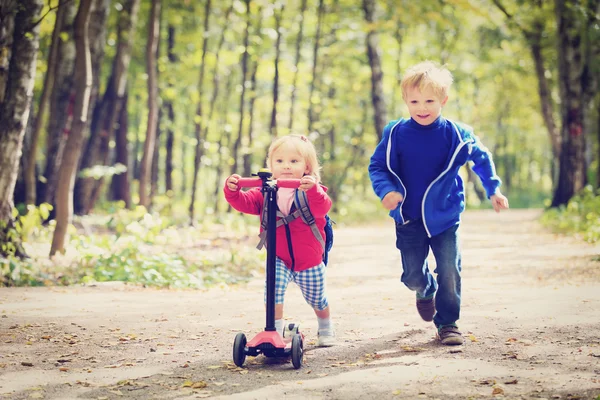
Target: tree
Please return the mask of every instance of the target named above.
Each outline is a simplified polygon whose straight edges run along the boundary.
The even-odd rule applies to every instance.
[[[51,258],[58,252],[64,252],[68,226],[70,225],[73,215],[73,191],[78,164],[83,142],[83,132],[86,125],[92,82],[91,59],[89,40],[88,25],[92,0],[81,0],[75,20],[75,30],[74,34],[76,51],[75,60],[74,103],[72,127],[65,146],[63,158],[58,174],[59,178],[56,195],[56,223],[50,253]]]
[[[374,113],[374,126],[378,137],[380,140],[384,127],[387,122],[385,100],[383,90],[383,72],[379,52],[378,36],[374,28],[376,2],[373,0],[363,0],[363,8],[365,15],[365,20],[369,26],[366,41],[367,51],[369,62],[371,69],[371,96]]]
[[[585,120],[597,86],[597,77],[594,73],[593,65],[594,59],[590,55],[597,55],[600,45],[597,40],[590,40],[591,33],[594,28],[594,22],[599,12],[600,0],[555,0],[555,11],[557,20],[558,52],[562,55],[559,59],[559,75],[561,99],[561,118],[562,126],[561,130],[562,144],[560,159],[559,179],[551,205],[555,207],[567,204],[569,200],[587,184],[586,137]]]
[[[296,40],[295,59],[294,66],[294,72],[292,84],[291,89],[292,90],[291,95],[290,107],[289,116],[289,123],[288,128],[291,133],[293,128],[294,118],[295,105],[297,90],[297,86],[299,71],[299,66],[301,58],[301,50],[303,39],[304,24],[305,14],[307,6],[307,0],[302,0],[300,14],[297,15],[298,20],[299,28],[298,34]]]
[[[123,8],[120,13],[118,22],[116,54],[113,59],[111,73],[104,93],[100,101],[96,104],[90,129],[90,135],[81,164],[81,169],[90,168],[96,165],[108,165],[109,146],[119,118],[128,80],[128,70],[131,57],[131,52],[139,8],[141,0],[128,0],[123,2]],[[104,178],[96,179],[90,177],[77,179],[75,190],[79,201],[75,204],[75,213],[89,214],[98,198]]]
[[[60,38],[60,34],[66,8],[64,4],[66,0],[59,0],[55,25],[53,30],[49,54],[47,63],[48,67],[44,79],[43,89],[40,97],[38,109],[34,124],[29,151],[26,163],[25,177],[26,195],[26,204],[30,204],[35,205],[37,196],[36,187],[36,164],[38,143],[44,120],[46,108],[47,108],[54,82],[54,77],[57,61]]]
[[[139,194],[140,204],[146,207],[150,205],[149,191],[148,186],[150,185],[151,169],[157,129],[158,111],[158,89],[156,61],[157,57],[160,28],[160,16],[161,0],[152,0],[152,5],[149,23],[149,28],[147,40],[146,59],[148,78],[147,86],[148,90],[148,118],[146,134],[146,139],[144,143],[144,150],[141,163],[140,174]]]
[[[206,56],[208,51],[209,25],[209,20],[211,5],[211,0],[207,0],[205,4],[204,27],[203,43],[201,60],[200,73],[198,84],[198,103],[196,111],[195,130],[196,145],[195,146],[194,169],[193,175],[191,199],[189,207],[190,224],[195,224],[195,202],[197,189],[198,175],[200,169],[203,152],[204,139],[202,136],[203,127],[205,124],[202,105],[203,105],[204,78],[205,74]]]
[[[19,160],[21,156],[23,139],[29,116],[35,75],[39,37],[39,22],[42,0],[23,0],[19,1],[3,0],[0,5],[0,74],[0,132],[0,256],[14,254],[21,257],[25,255],[19,239],[10,233],[15,223],[13,216],[13,197],[18,171]]]

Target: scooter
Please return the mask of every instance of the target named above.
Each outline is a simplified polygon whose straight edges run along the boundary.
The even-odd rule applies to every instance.
[[[297,324],[290,323],[286,328],[283,336],[276,331],[275,324],[275,293],[276,237],[275,233],[276,227],[277,191],[279,187],[297,188],[301,181],[297,179],[281,179],[277,180],[271,179],[272,173],[267,169],[261,169],[257,174],[258,178],[239,178],[238,187],[260,187],[267,202],[267,247],[266,274],[266,326],[263,332],[259,333],[248,342],[245,334],[240,332],[236,335],[233,346],[233,360],[236,366],[242,367],[247,356],[257,356],[261,354],[267,357],[291,357],[292,364],[295,369],[302,367],[304,335],[300,332]]]

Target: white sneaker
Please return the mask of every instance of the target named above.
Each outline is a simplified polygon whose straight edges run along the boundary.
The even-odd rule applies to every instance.
[[[336,344],[336,340],[335,333],[333,329],[324,329],[322,330],[318,330],[318,340],[317,345],[320,347],[328,347],[333,346]]]

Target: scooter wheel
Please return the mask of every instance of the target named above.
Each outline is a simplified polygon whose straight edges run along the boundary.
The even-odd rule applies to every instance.
[[[235,338],[233,348],[233,360],[236,366],[242,367],[245,361],[246,355],[245,349],[247,341],[246,337],[244,333],[238,333]]]
[[[302,366],[303,354],[303,342],[302,338],[300,334],[295,334],[292,339],[291,353],[292,357],[292,362],[294,369],[298,369]]]

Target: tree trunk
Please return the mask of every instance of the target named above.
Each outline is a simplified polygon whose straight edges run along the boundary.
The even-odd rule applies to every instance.
[[[42,6],[42,0],[22,0],[18,3],[1,3],[0,8],[0,119],[0,187],[0,257],[11,254],[21,257],[26,256],[19,238],[7,237],[8,231],[14,228],[13,207],[13,195],[18,173],[23,139],[29,116],[34,82],[39,41],[39,25],[31,23],[39,19]]]
[[[223,159],[228,160],[228,153],[222,150],[229,148],[232,140],[231,136],[232,134],[231,129],[227,129],[219,139],[219,149],[217,162],[216,177],[214,196],[215,201],[214,204],[214,209],[217,213],[219,209],[219,204],[222,198],[220,194],[222,190],[224,182],[221,179],[224,168],[224,164]],[[224,97],[222,103],[222,111],[220,114],[220,121],[219,126],[225,126],[229,125],[228,108],[232,92],[233,78],[232,80],[233,73],[228,73],[227,78],[226,89],[224,93]]]
[[[64,13],[56,15],[62,19],[57,62],[55,69],[54,84],[52,90],[50,102],[45,154],[46,154],[46,162],[42,179],[43,184],[38,195],[39,202],[54,204],[58,173],[62,160],[63,151],[72,122],[74,101],[73,82],[75,51],[75,45],[73,40],[74,20],[77,9],[75,1],[64,1]]]
[[[557,21],[558,43],[558,52],[561,56],[558,62],[561,100],[562,146],[560,160],[559,178],[551,206],[556,207],[567,204],[569,200],[583,188],[587,181],[587,170],[585,158],[586,150],[586,133],[584,128],[585,112],[585,87],[588,83],[583,78],[584,71],[590,67],[586,63],[583,46],[585,33],[581,31],[581,17],[578,10],[571,2],[564,0],[556,0],[555,7]]]
[[[123,3],[123,8],[119,14],[116,51],[112,64],[111,72],[106,89],[101,99],[96,103],[90,128],[90,135],[81,164],[81,169],[86,169],[97,165],[108,166],[109,158],[109,145],[114,131],[118,129],[116,125],[119,117],[127,82],[129,65],[131,56],[131,48],[136,26],[140,0],[128,0]],[[75,188],[79,201],[75,205],[75,212],[79,214],[88,214],[93,208],[98,197],[98,193],[103,185],[104,178],[97,179],[89,177],[77,179]]]
[[[243,138],[243,128],[245,113],[246,82],[248,73],[248,53],[251,19],[250,5],[251,0],[244,0],[246,5],[246,24],[244,36],[244,51],[242,55],[241,64],[242,74],[241,85],[240,104],[239,111],[240,113],[238,129],[238,134],[234,143],[232,151],[233,164],[231,169],[232,173],[239,173],[239,162],[238,157]]]
[[[158,182],[159,184],[159,172],[161,137],[162,132],[161,129],[161,120],[163,117],[163,112],[161,108],[159,108],[158,116],[156,137],[155,141],[155,145],[151,170],[150,200],[152,206],[154,197],[158,195],[159,191]]]
[[[289,119],[289,123],[288,128],[290,133],[293,132],[293,125],[294,119],[295,105],[297,90],[297,86],[301,56],[301,49],[303,42],[304,20],[306,10],[307,6],[307,0],[302,0],[300,13],[297,18],[298,18],[299,29],[296,41],[295,57],[294,70],[294,74],[291,89],[291,93]]]
[[[203,154],[204,139],[202,136],[203,127],[207,124],[203,120],[203,98],[205,67],[205,60],[208,50],[209,24],[209,20],[211,5],[211,0],[206,0],[205,7],[203,44],[201,60],[200,73],[198,85],[198,102],[195,121],[195,136],[196,140],[194,162],[194,170],[192,180],[192,186],[191,199],[189,207],[189,212],[190,224],[195,224],[195,205],[197,188],[198,176],[201,165],[201,161]]]
[[[312,133],[313,129],[313,125],[315,121],[314,100],[317,78],[318,58],[322,25],[324,14],[324,0],[319,0],[317,21],[317,25],[314,42],[313,53],[312,78],[309,90],[308,126],[308,134]]]
[[[165,168],[165,189],[167,193],[173,192],[173,158],[174,136],[174,130],[175,116],[173,102],[170,98],[165,98],[164,103],[164,107],[166,110],[168,122],[167,125],[166,151]],[[170,66],[172,66],[176,63],[177,59],[174,52],[175,40],[175,26],[171,24],[168,26],[167,49],[167,54]],[[173,84],[171,79],[167,79],[168,85],[172,89]]]
[[[91,56],[89,45],[89,36],[87,28],[89,21],[92,0],[81,0],[75,21],[75,44],[76,48],[75,65],[75,98],[72,128],[66,143],[64,155],[59,171],[59,180],[56,195],[56,223],[50,253],[51,258],[58,252],[64,253],[67,230],[73,215],[73,190],[78,163],[83,141],[83,132],[86,124],[92,83]]]
[[[212,85],[213,89],[209,106],[209,112],[207,118],[208,123],[205,128],[204,137],[208,137],[209,127],[212,121],[220,90],[220,85],[221,77],[219,73],[221,51],[225,41],[226,32],[229,25],[229,19],[232,12],[234,4],[232,3],[226,10],[217,48],[215,52],[215,66],[213,74],[213,80]],[[222,173],[222,163],[224,143],[229,144],[229,138],[231,134],[231,130],[225,130],[219,137],[219,150],[217,154],[216,169],[216,187],[219,192],[221,187],[220,177]],[[217,125],[221,127],[226,126],[225,121],[226,121],[227,107],[229,103],[229,96],[231,93],[232,74],[228,73],[227,87],[226,92],[227,99],[224,103],[224,110],[222,116],[223,120]],[[216,213],[218,210],[219,197],[217,192],[214,209]]]
[[[66,8],[64,4],[67,0],[59,0],[56,16],[55,27],[54,25],[52,36],[49,54],[48,53],[47,69],[44,79],[43,87],[39,102],[38,112],[34,119],[34,124],[26,165],[26,169],[24,173],[26,192],[26,204],[31,205],[36,205],[37,194],[36,185],[37,185],[36,172],[37,150],[39,138],[45,118],[45,114],[54,82],[54,77],[57,61],[60,38],[60,34]]]
[[[129,125],[128,122],[128,94],[127,89],[123,95],[118,122],[118,127],[116,131],[115,162],[127,166],[127,171],[112,177],[111,187],[112,199],[116,201],[120,200],[124,201],[126,209],[131,209],[130,178],[132,175],[132,169],[130,165],[129,158],[128,141],[127,134]]]
[[[257,72],[259,64],[258,59],[254,63],[253,70],[250,81],[251,83],[251,96],[249,102],[249,107],[248,114],[249,112],[248,135],[248,147],[251,148],[253,147],[254,135],[253,124],[254,126],[254,117],[255,103],[258,96],[256,92]],[[243,176],[251,176],[252,173],[257,171],[252,171],[252,155],[250,152],[246,152],[243,156]],[[266,165],[266,151],[265,154],[264,161],[263,165]],[[273,139],[276,136],[272,136]]]
[[[273,103],[271,116],[270,129],[271,138],[273,139],[277,137],[277,107],[279,95],[279,65],[281,49],[281,21],[284,8],[284,3],[278,3],[274,7],[273,14],[274,12],[275,26],[276,34],[277,34],[275,46],[274,74],[273,83]]]
[[[596,177],[596,188],[600,188],[600,93],[598,93],[596,97],[597,97],[597,108],[596,113],[597,111],[597,123],[596,127],[597,141],[596,168],[597,166]]]
[[[259,65],[259,58],[255,54],[252,58],[254,59],[252,72],[250,80],[250,92],[249,107],[248,114],[249,112],[248,135],[247,134],[248,141],[248,148],[252,150],[254,139],[254,130],[255,104],[257,97],[258,99],[257,86],[257,73]],[[243,158],[243,176],[251,176],[252,173],[256,173],[256,171],[252,171],[252,155],[249,151],[244,153]],[[255,31],[254,37],[257,42],[262,42],[262,18],[260,17],[262,13],[259,8],[258,17],[258,22]],[[266,150],[263,164],[266,165]]]
[[[140,170],[139,191],[140,204],[146,208],[150,206],[149,190],[151,170],[151,166],[155,144],[158,114],[158,95],[157,68],[156,64],[160,27],[160,16],[161,0],[152,0],[152,5],[149,24],[149,28],[147,41],[146,58],[148,78],[148,116],[146,136]]]
[[[379,141],[381,140],[382,134],[387,121],[383,87],[383,72],[379,52],[378,35],[373,27],[375,22],[374,16],[376,4],[374,0],[363,0],[363,8],[365,15],[365,19],[369,26],[366,41],[368,58],[371,70],[371,95],[374,112],[374,127]]]

